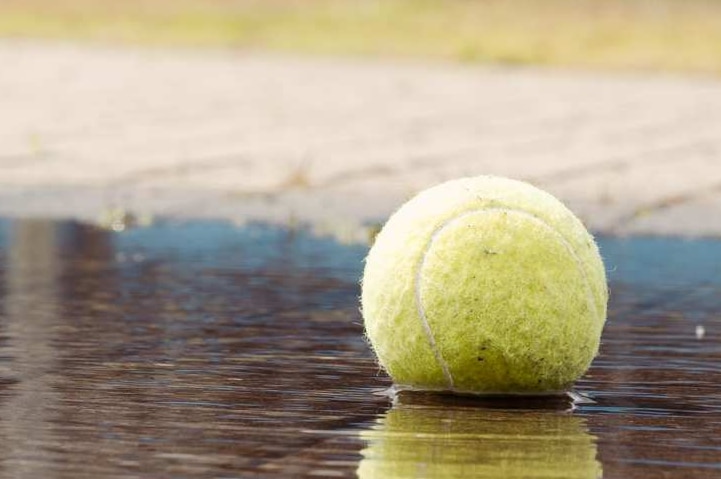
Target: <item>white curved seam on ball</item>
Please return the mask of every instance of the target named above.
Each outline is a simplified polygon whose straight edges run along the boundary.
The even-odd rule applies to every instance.
[[[436,343],[435,338],[429,324],[423,304],[421,296],[421,274],[424,268],[427,256],[439,234],[452,223],[464,217],[484,210],[473,210],[465,212],[458,216],[449,219],[437,227],[432,234],[422,255],[415,278],[415,295],[418,313],[423,328],[425,332],[435,357],[442,371],[449,390],[453,391],[455,387],[453,378],[447,363],[443,357]]]
[[[434,355],[441,368],[449,389],[454,392],[455,388],[453,378],[448,365],[437,346],[436,341],[427,318],[421,295],[421,274],[424,268],[427,256],[438,236],[442,231],[457,221],[474,214],[482,213],[503,212],[521,215],[543,226],[559,238],[561,243],[574,259],[583,278],[589,306],[595,318],[598,313],[588,277],[583,263],[569,241],[551,225],[540,217],[525,211],[511,208],[492,207],[465,211],[459,215],[449,219],[438,226],[433,232],[423,253],[415,278],[415,297],[417,305],[418,314]]]
[[[547,229],[554,235],[558,237],[561,243],[571,255],[575,261],[580,272],[583,278],[587,296],[587,301],[595,319],[598,313],[593,292],[590,281],[588,277],[584,262],[580,259],[572,245],[563,234],[542,218],[526,211],[510,208],[488,208],[477,211],[488,212],[495,210],[514,213],[528,218],[540,224]]]
[[[586,292],[588,304],[594,318],[597,318],[598,312],[591,284],[585,266],[584,262],[580,259],[572,245],[559,231],[543,219],[535,215],[522,210],[499,208],[494,209],[510,212],[524,216],[540,224],[547,229],[554,235],[558,237],[561,243],[571,255],[576,263],[579,270],[582,276]]]
[[[416,275],[415,288],[415,292],[418,314],[436,360],[441,369],[447,384],[447,390],[457,392],[455,387],[453,378],[448,365],[441,353],[437,345],[432,331],[426,315],[421,296],[421,274],[424,268],[427,256],[439,234],[452,223],[465,217],[483,210],[473,210],[465,212],[458,216],[449,219],[437,227],[432,234],[424,251]]]

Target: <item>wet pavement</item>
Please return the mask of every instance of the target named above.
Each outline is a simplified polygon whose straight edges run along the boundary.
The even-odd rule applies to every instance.
[[[384,393],[391,384],[378,368],[363,338],[358,303],[358,282],[367,245],[341,243],[306,230],[251,224],[241,228],[225,222],[167,222],[119,231],[79,223],[15,219],[0,224],[0,477],[26,478],[145,477],[176,478],[214,477],[221,478],[288,477],[437,478],[708,478],[721,476],[721,241],[648,238],[599,238],[609,272],[612,297],[601,353],[588,374],[576,385],[577,402],[565,397],[541,401],[477,400],[405,393],[392,399]]]

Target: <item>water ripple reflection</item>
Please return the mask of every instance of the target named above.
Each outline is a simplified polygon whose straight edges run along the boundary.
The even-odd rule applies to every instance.
[[[708,240],[693,242],[653,239],[602,239],[602,249],[611,269],[612,302],[600,357],[576,389],[591,400],[580,403],[487,402],[432,396],[398,396],[393,403],[383,392],[391,385],[377,367],[364,340],[357,302],[359,276],[366,246],[346,245],[302,231],[252,225],[241,228],[222,223],[167,223],[115,232],[77,223],[21,220],[0,223],[0,477],[42,478],[129,477],[607,477],[721,477],[721,243]]]

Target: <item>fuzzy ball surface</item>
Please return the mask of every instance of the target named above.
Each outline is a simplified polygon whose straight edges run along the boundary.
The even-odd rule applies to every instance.
[[[365,261],[361,299],[366,334],[381,365],[400,388],[476,394],[537,394],[563,392],[587,371],[598,350],[607,308],[608,293],[604,266],[596,243],[579,219],[555,197],[529,184],[501,177],[481,176],[448,181],[419,193],[393,214],[378,235]]]

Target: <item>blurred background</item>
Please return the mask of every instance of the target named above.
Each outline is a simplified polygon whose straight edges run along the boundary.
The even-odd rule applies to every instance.
[[[0,478],[165,477],[374,477],[578,478],[717,477],[721,470],[721,304],[721,0],[0,0]],[[600,356],[575,388],[575,400],[482,403],[454,398],[388,396],[389,384],[366,342],[357,302],[363,259],[381,224],[398,205],[423,188],[453,177],[484,174],[505,175],[529,181],[563,199],[597,235],[610,280],[611,304]]]
[[[269,0],[132,0],[124,2],[81,0],[3,0],[0,4],[0,212],[6,216],[72,217],[102,223],[146,221],[154,216],[204,217],[310,225],[334,235],[360,241],[401,202],[428,185],[463,175],[498,174],[528,180],[554,193],[571,206],[596,233],[714,235],[721,233],[721,85],[721,3],[711,0],[546,1],[446,0]]]
[[[222,47],[322,54],[429,58],[463,62],[568,66],[610,69],[667,70],[701,73],[718,73],[721,68],[721,5],[713,0],[545,0],[383,0],[137,0],[113,2],[97,0],[2,0],[0,34],[12,38],[67,39],[119,44]]]

